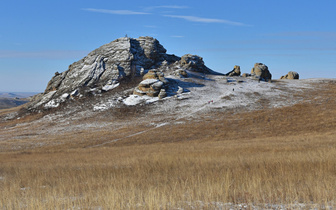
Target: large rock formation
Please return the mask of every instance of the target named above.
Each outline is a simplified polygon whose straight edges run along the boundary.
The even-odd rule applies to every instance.
[[[281,76],[280,80],[281,79],[299,79],[299,74],[297,72],[291,71],[289,72],[287,72],[289,73],[284,76]]]
[[[240,76],[241,75],[240,66],[236,65],[235,65],[232,71],[229,72],[225,75],[228,76]]]
[[[79,97],[91,90],[108,91],[117,87],[122,84],[125,78],[134,78],[151,70],[165,72],[165,74],[175,74],[177,70],[183,76],[187,76],[186,71],[192,71],[204,73],[215,73],[204,65],[203,59],[199,56],[187,54],[181,58],[174,55],[166,54],[166,49],[155,39],[151,37],[140,37],[136,39],[125,37],[104,45],[97,49],[91,52],[84,58],[70,65],[68,70],[61,73],[56,72],[53,78],[50,80],[44,93],[33,98],[28,109],[34,109],[42,106],[47,107],[57,107],[61,102],[65,101],[69,98]]]
[[[139,39],[123,38],[118,39],[95,50],[90,53],[84,58],[77,62],[76,62],[69,66],[69,69],[61,74],[57,72],[48,84],[45,93],[57,90],[61,93],[63,89],[74,90],[79,87],[88,86],[103,86],[114,80],[119,80],[123,78],[137,74],[141,68],[147,69],[154,68],[162,61],[166,60],[170,63],[179,59],[175,56],[168,56],[165,49],[163,47],[159,42],[159,41],[151,37],[140,37]]]
[[[254,75],[266,81],[270,81],[272,78],[272,76],[268,68],[265,64],[261,63],[256,63],[252,69],[251,71],[251,75]]]

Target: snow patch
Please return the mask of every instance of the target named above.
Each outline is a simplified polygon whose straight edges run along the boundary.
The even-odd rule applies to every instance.
[[[47,103],[46,103],[44,107],[47,108],[55,108],[59,106],[61,104],[56,100],[54,99],[52,100]]]
[[[79,91],[77,90],[75,90],[71,92],[71,96],[77,96],[79,93]]]
[[[155,83],[159,81],[160,80],[154,79],[145,79],[147,80],[142,80],[144,81],[140,82],[139,86],[148,86]]]
[[[159,100],[159,98],[157,97],[151,97],[146,95],[142,96],[135,95],[131,95],[124,100],[123,101],[125,105],[129,106],[133,106],[141,103],[145,103],[148,104],[153,103]]]
[[[65,100],[68,99],[70,95],[68,93],[64,93],[63,95],[62,93],[61,99]]]
[[[115,83],[117,84],[105,85],[102,89],[102,90],[107,91],[111,90],[119,86],[120,83]]]
[[[169,124],[169,122],[164,122],[166,123],[161,123],[156,125],[156,128],[158,128]]]
[[[111,99],[106,102],[94,105],[93,107],[93,111],[103,111],[111,108],[116,106],[116,104],[120,102],[120,101],[119,97],[118,99]]]

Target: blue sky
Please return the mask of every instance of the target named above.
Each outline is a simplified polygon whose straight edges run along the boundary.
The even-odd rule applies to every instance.
[[[130,37],[151,36],[157,38],[170,54],[181,56],[188,53],[195,54],[203,57],[206,65],[216,71],[224,73],[231,71],[234,65],[240,65],[242,72],[249,72],[256,62],[266,63],[275,79],[291,71],[299,72],[301,78],[336,78],[336,0],[330,0],[283,0],[279,1],[267,0],[222,0],[206,1],[202,0],[185,1],[181,0],[161,1],[157,0],[143,1],[132,0],[126,1],[92,0],[59,0],[55,1],[47,0],[0,0],[0,91],[29,91],[40,92],[44,90],[48,82],[56,71],[62,72],[66,70],[70,64],[86,56],[89,52],[126,34]]]

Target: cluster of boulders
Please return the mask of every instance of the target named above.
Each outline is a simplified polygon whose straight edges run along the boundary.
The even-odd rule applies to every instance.
[[[287,72],[289,73],[284,76],[281,76],[280,80],[281,79],[299,79],[299,74],[298,73],[294,71],[289,71],[291,72]]]
[[[251,77],[259,80],[270,81],[271,81],[272,77],[272,76],[268,68],[265,64],[261,63],[256,63],[252,69],[250,74],[246,73],[244,73],[243,72],[242,77]],[[239,76],[241,75],[240,66],[236,65],[235,65],[233,70],[224,75],[229,76]]]
[[[242,77],[251,77],[255,79],[261,80],[268,81],[270,82],[272,78],[272,74],[270,72],[268,68],[265,64],[261,63],[255,63],[254,67],[252,69],[250,74],[248,73],[243,73],[242,76],[241,74],[240,67],[241,66],[235,65],[232,71],[231,71],[224,75],[226,76],[240,76],[241,75]],[[279,79],[299,79],[299,75],[298,73],[294,71],[290,71],[289,73],[284,76],[283,76]]]
[[[156,97],[163,98],[167,96],[166,91],[164,88],[169,82],[164,76],[164,74],[165,73],[154,70],[149,70],[148,73],[143,76],[143,79],[135,89],[134,88],[133,94],[141,96],[146,95],[152,97]]]

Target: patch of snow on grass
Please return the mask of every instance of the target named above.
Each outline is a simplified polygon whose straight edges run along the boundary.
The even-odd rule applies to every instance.
[[[171,91],[173,97],[167,97],[164,101],[164,105],[159,105],[157,108],[157,112],[163,112],[161,111],[177,114],[181,114],[180,117],[194,116],[195,113],[207,112],[216,109],[237,109],[256,110],[266,108],[271,108],[289,106],[300,102],[303,98],[296,94],[301,92],[305,89],[312,88],[312,86],[309,82],[303,81],[275,81],[271,83],[255,80],[250,78],[234,77],[229,77],[218,75],[190,75],[194,77],[178,79],[169,75],[168,77],[172,83],[177,87],[167,91]],[[177,94],[178,86],[185,88],[189,93]]]
[[[106,102],[94,105],[93,110],[94,111],[103,111],[109,109],[113,107],[115,107],[115,105],[119,102],[117,98],[117,100],[112,99],[110,100],[109,100]]]
[[[144,95],[145,96],[131,95],[124,100],[123,101],[125,105],[129,106],[133,106],[141,103],[145,103],[148,104],[153,103],[159,100],[159,98],[157,97],[151,97]]]

